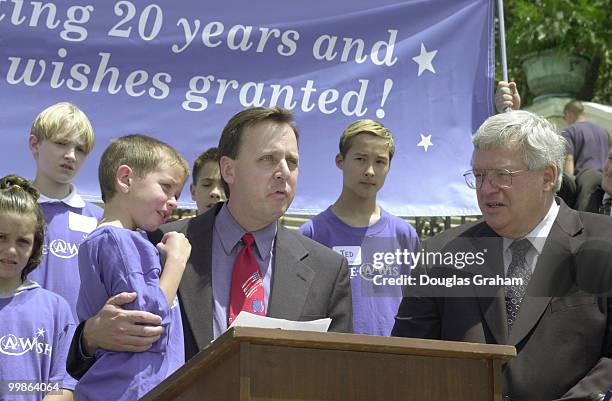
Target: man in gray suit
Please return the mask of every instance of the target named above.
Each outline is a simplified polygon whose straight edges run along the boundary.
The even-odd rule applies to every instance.
[[[176,221],[162,226],[159,232],[150,234],[151,241],[156,244],[167,231],[183,232],[192,244],[192,251],[178,291],[181,304],[185,339],[186,360],[193,356],[226,330],[228,324],[232,270],[237,256],[245,245],[241,240],[247,232],[254,237],[253,249],[263,282],[265,312],[268,316],[296,320],[308,320],[329,317],[333,320],[329,330],[347,332],[352,330],[352,305],[347,263],[344,257],[307,238],[284,229],[278,222],[294,198],[298,174],[298,133],[290,113],[280,108],[259,108],[246,109],[233,116],[224,128],[219,143],[220,169],[229,200],[194,218]],[[131,301],[133,294],[120,294],[111,298],[98,314],[80,326],[75,335],[68,360],[69,372],[79,378],[94,361],[86,355],[92,355],[98,347],[112,350],[136,352],[147,349],[161,334],[158,317],[145,312],[122,310],[120,305]]]
[[[475,189],[483,220],[449,230],[425,242],[425,253],[432,262],[423,264],[413,273],[417,284],[406,288],[405,297],[400,306],[392,334],[398,336],[510,345],[516,346],[517,356],[503,368],[503,400],[528,401],[561,399],[566,400],[600,399],[612,383],[612,297],[610,292],[612,280],[611,254],[612,218],[572,210],[560,199],[553,196],[560,185],[566,144],[546,120],[524,111],[512,111],[491,117],[483,123],[473,138],[472,170],[465,173],[467,185]],[[468,260],[466,255],[472,255],[466,266],[429,257],[438,253]]]

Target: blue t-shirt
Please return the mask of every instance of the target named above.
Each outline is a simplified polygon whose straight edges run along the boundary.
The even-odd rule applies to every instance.
[[[134,302],[124,305],[124,309],[147,311],[160,316],[165,330],[160,339],[147,351],[134,353],[126,352],[114,352],[97,349],[95,363],[80,380],[75,389],[75,398],[80,401],[98,400],[135,401],[143,396],[181,366],[185,363],[183,331],[178,297],[170,307],[159,285],[159,280],[162,270],[157,249],[148,239],[145,233],[111,226],[101,226],[92,232],[81,245],[79,252],[79,268],[82,281],[77,310],[80,321],[88,319],[97,313],[109,297],[122,292],[135,292],[139,295]]]
[[[60,295],[67,301],[76,321],[76,305],[81,281],[78,266],[78,250],[81,243],[96,226],[103,213],[103,209],[86,201],[83,208],[72,207],[63,202],[45,202],[40,204],[47,223],[47,230],[45,236],[43,248],[43,257],[40,265],[28,275],[28,279],[37,282],[44,288]]]
[[[604,162],[607,158],[609,147],[609,137],[606,130],[588,121],[580,121],[569,126],[560,133],[567,141],[567,152],[574,157],[574,164],[575,174],[581,170],[590,169],[602,171]]]
[[[352,227],[343,222],[332,212],[330,207],[299,228],[300,233],[344,255],[348,260],[350,272],[353,309],[353,329],[354,333],[386,336],[390,335],[402,296],[401,278],[409,276],[411,269],[410,258],[404,258],[404,254],[410,252],[417,253],[420,249],[420,241],[414,228],[407,222],[382,210],[380,219],[369,227]],[[391,284],[386,279],[400,279]],[[391,253],[394,261],[389,263]],[[399,251],[400,257],[396,258]]]
[[[35,392],[24,395],[15,395],[8,392],[8,382],[20,382],[29,381],[33,384],[48,385],[53,391],[55,383],[59,383],[60,388],[71,390],[75,389],[76,381],[66,373],[66,357],[76,325],[69,307],[64,299],[56,294],[41,288],[36,283],[25,284],[24,289],[9,298],[0,298],[0,378],[4,383],[0,390],[0,401],[42,400],[45,394],[41,392]]]

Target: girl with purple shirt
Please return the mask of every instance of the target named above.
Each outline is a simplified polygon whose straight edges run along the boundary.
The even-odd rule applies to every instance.
[[[138,295],[134,302],[123,306],[127,309],[147,311],[160,316],[165,330],[159,340],[144,352],[112,352],[101,349],[91,350],[83,343],[85,353],[95,354],[95,363],[80,380],[75,389],[76,399],[80,401],[101,400],[130,401],[139,399],[184,364],[184,342],[180,310],[176,294],[191,248],[185,236],[176,232],[168,232],[156,247],[148,239],[145,231],[154,231],[169,217],[177,206],[177,200],[188,176],[188,166],[183,157],[167,144],[143,135],[129,135],[113,141],[102,155],[99,168],[99,178],[105,210],[99,225],[82,243],[79,249],[79,265],[81,285],[77,306],[79,320],[87,320],[96,314],[111,296],[124,292],[134,292]],[[160,261],[160,252],[165,256],[163,270]]]
[[[18,400],[73,401],[72,391],[77,383],[65,371],[67,352],[75,327],[72,313],[66,301],[60,296],[41,288],[38,284],[27,279],[28,274],[37,267],[40,262],[44,240],[45,219],[37,202],[39,194],[29,181],[13,174],[0,179],[0,319],[2,323],[0,327],[0,401]]]

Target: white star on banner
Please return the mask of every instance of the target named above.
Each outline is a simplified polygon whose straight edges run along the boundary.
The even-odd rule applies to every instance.
[[[420,134],[421,138],[421,141],[416,145],[419,147],[423,147],[426,153],[428,151],[428,147],[435,145],[431,142],[431,134],[426,136],[422,134]]]
[[[437,55],[438,50],[434,50],[429,52],[426,50],[425,45],[421,42],[421,50],[419,56],[413,57],[413,61],[417,63],[419,67],[418,72],[418,76],[421,76],[424,71],[428,70],[435,74],[436,73],[432,63],[433,58]]]

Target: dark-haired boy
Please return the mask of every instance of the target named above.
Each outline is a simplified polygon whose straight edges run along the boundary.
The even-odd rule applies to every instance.
[[[413,227],[403,220],[384,211],[377,203],[377,194],[384,184],[395,149],[394,141],[391,132],[379,122],[372,120],[358,120],[348,126],[341,135],[336,164],[343,174],[343,187],[339,199],[327,209],[300,227],[299,232],[331,248],[347,257],[350,267],[353,310],[353,329],[354,333],[389,336],[402,296],[401,278],[407,278],[411,267],[402,260],[389,264],[383,263],[381,256],[398,252],[417,252],[420,248],[419,238]],[[391,279],[396,284],[390,284],[383,279]]]

